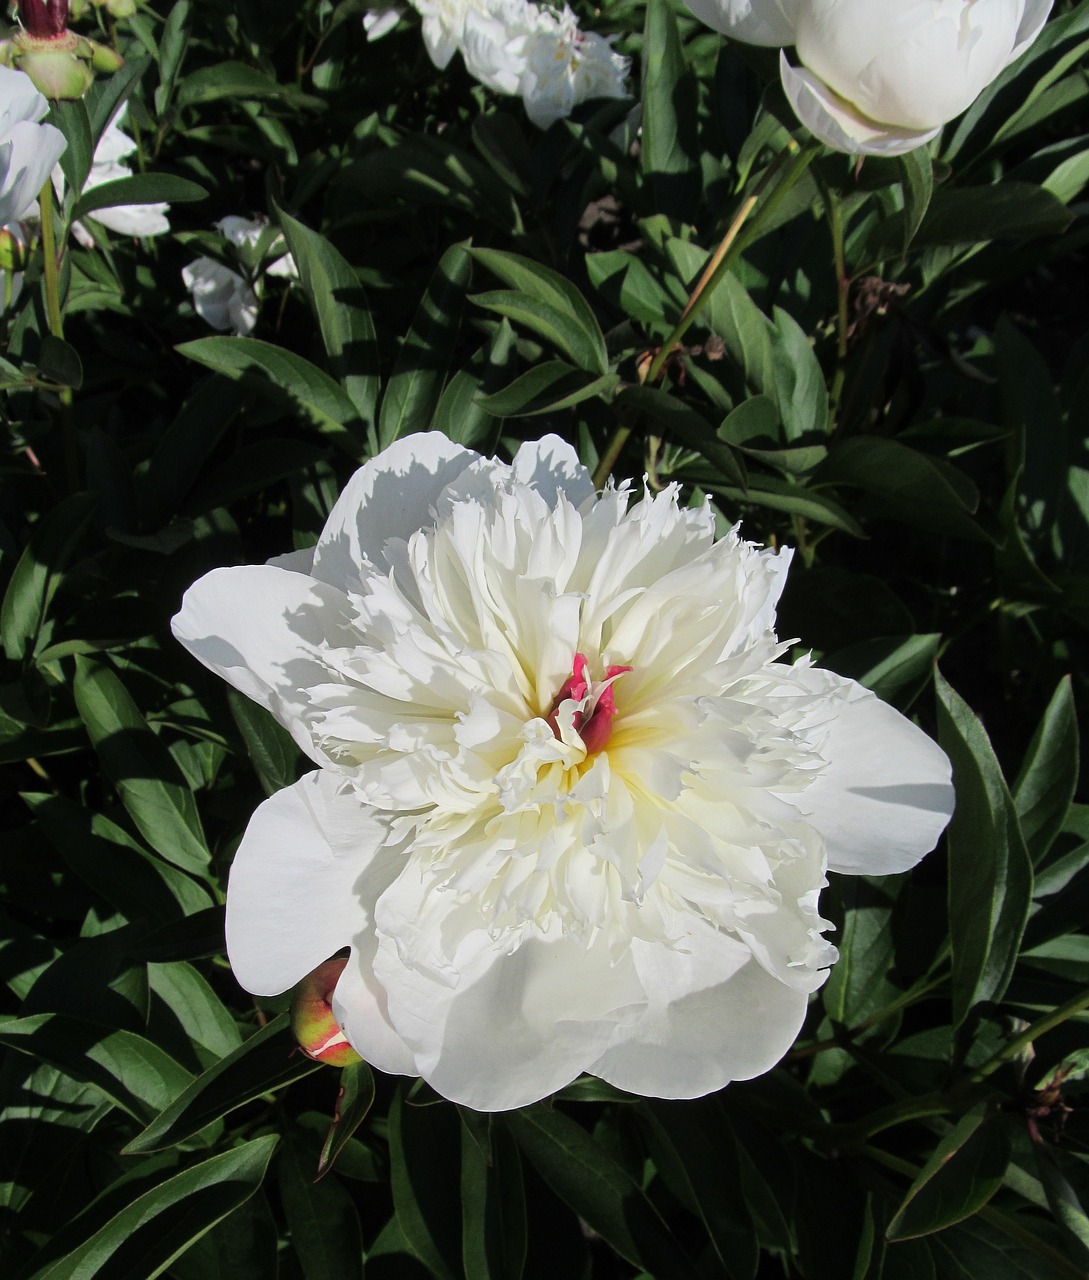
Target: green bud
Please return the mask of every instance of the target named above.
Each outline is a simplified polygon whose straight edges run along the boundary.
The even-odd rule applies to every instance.
[[[112,49],[93,41],[84,40],[91,50],[91,64],[95,72],[111,74],[121,69],[124,64],[124,59]]]
[[[0,61],[26,73],[42,94],[52,100],[69,100],[82,98],[93,83],[95,71],[112,73],[124,66],[124,60],[111,49],[66,30],[57,37],[34,37],[25,31],[18,31],[0,47]]]
[[[106,0],[106,6],[111,15],[115,18],[120,19],[128,18],[134,15],[137,9],[136,0]]]
[[[29,256],[28,245],[19,234],[6,227],[0,229],[0,270],[12,273],[24,270]]]

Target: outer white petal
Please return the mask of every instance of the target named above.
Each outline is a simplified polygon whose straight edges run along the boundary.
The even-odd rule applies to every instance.
[[[501,1111],[527,1105],[557,1090],[591,1067],[621,1026],[636,1018],[645,1001],[629,954],[613,963],[605,945],[586,945],[559,932],[552,938],[530,938],[509,955],[480,928],[464,935],[453,956],[442,956],[437,949],[445,941],[430,929],[445,931],[455,920],[457,907],[445,921],[424,920],[436,907],[414,867],[377,903],[376,914],[381,938],[374,971],[389,995],[389,1014],[394,1026],[414,1052],[418,1071],[445,1097],[480,1111]]]
[[[232,864],[227,895],[226,934],[230,963],[241,985],[256,995],[278,995],[349,943],[366,923],[368,908],[356,886],[376,861],[388,861],[388,826],[362,803],[342,778],[317,770],[263,802],[253,815]]]
[[[271,557],[266,563],[268,565],[311,576],[314,561],[315,547],[309,547]]]
[[[593,482],[588,470],[579,460],[574,448],[566,441],[555,435],[548,435],[537,441],[522,444],[515,455],[512,468],[513,476],[518,482],[533,486],[554,509],[561,493],[576,507],[595,494]]]
[[[756,962],[748,946],[703,922],[695,923],[681,950],[635,940],[631,946],[636,968],[649,1000],[647,1010],[634,1025],[618,1030],[616,1041],[589,1070],[593,1074],[638,1095],[689,1099],[715,1091],[733,1080],[749,1079],[770,1069],[793,1044],[806,1014],[807,996],[772,977]]]
[[[383,548],[390,539],[405,540],[430,521],[429,513],[444,488],[479,459],[479,455],[456,444],[438,432],[411,435],[398,440],[358,470],[349,481],[330,514],[315,550],[313,576],[346,590],[357,586],[364,557],[376,566],[384,566]]]
[[[389,1022],[387,996],[373,972],[373,961],[377,945],[377,940],[368,914],[367,925],[357,934],[348,963],[341,975],[333,994],[332,1005],[334,1018],[352,1045],[371,1066],[391,1074],[420,1075],[414,1054]]]
[[[307,704],[306,689],[329,680],[328,669],[315,657],[316,648],[326,640],[331,644],[348,643],[351,633],[344,628],[349,606],[342,593],[301,573],[267,565],[217,569],[202,577],[185,593],[179,613],[172,619],[173,634],[197,659],[252,700],[267,708],[288,730],[302,750],[320,763],[323,758],[314,746],[304,721]]]
[[[784,54],[780,55],[780,71],[784,90],[797,116],[819,140],[838,151],[854,155],[899,155],[913,150],[936,137],[941,127],[925,131],[914,131],[880,124],[863,116],[815,75],[804,68],[793,68]]]
[[[695,16],[712,28],[742,42],[756,45],[777,46],[792,44],[794,40],[792,14],[798,0],[685,0],[686,5]]]
[[[1016,35],[1016,42],[1009,59],[1010,64],[1016,60],[1034,41],[1040,33],[1053,7],[1053,0],[1026,0],[1025,8]]]
[[[907,871],[933,848],[953,813],[954,801],[950,762],[937,743],[905,717],[861,685],[821,668],[790,668],[790,680],[806,693],[827,693],[841,702],[821,752],[829,762],[805,790],[786,797],[825,838],[829,869],[835,872],[880,875]]]
[[[36,122],[41,120],[49,110],[48,102],[25,73],[11,68],[0,66],[0,136],[6,134],[16,123],[25,121]]]
[[[59,130],[49,124],[36,124],[28,119],[14,124],[0,136],[0,225],[20,220],[34,203],[41,189],[66,147],[66,140]]]
[[[364,13],[362,21],[366,38],[369,42],[375,42],[394,29],[403,15],[404,10],[398,6],[388,8],[370,10]]]

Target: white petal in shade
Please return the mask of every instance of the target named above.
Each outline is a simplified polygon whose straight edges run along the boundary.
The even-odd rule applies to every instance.
[[[429,513],[444,488],[480,458],[476,453],[453,443],[447,436],[434,432],[409,436],[397,441],[358,470],[353,476],[332,509],[315,550],[313,576],[344,590],[358,588],[361,561],[365,556],[374,566],[384,567],[383,547],[391,539],[405,540],[423,526],[432,523]]]
[[[509,1110],[537,1101],[577,1078],[601,1054],[620,1027],[637,1017],[645,1002],[629,954],[612,963],[605,945],[587,946],[571,937],[532,938],[508,954],[481,930],[466,938],[453,971],[440,973],[414,963],[402,950],[428,906],[427,891],[411,869],[377,906],[381,938],[374,971],[389,995],[389,1017],[414,1054],[419,1073],[445,1097],[478,1110]]]
[[[333,1015],[348,1040],[369,1065],[387,1073],[416,1076],[420,1074],[414,1055],[389,1022],[387,997],[373,973],[373,959],[377,945],[377,939],[372,926],[359,939],[359,947],[353,946],[350,958],[336,986],[332,1000]]]
[[[329,672],[316,656],[317,647],[324,642],[344,644],[351,638],[345,626],[349,605],[343,594],[298,572],[275,566],[264,565],[217,569],[201,578],[185,593],[180,611],[171,622],[174,635],[197,659],[248,697],[270,710],[310,757],[321,762],[303,721],[309,687],[326,682]]]
[[[1026,0],[1024,11],[1016,35],[1016,43],[1010,55],[1009,62],[1014,62],[1038,36],[1053,7],[1053,0]]]
[[[52,125],[21,121],[16,123],[0,137],[0,225],[20,220],[33,205],[46,180],[67,146],[64,135]]]
[[[576,507],[594,495],[594,486],[589,472],[579,460],[575,451],[569,443],[554,435],[549,435],[538,441],[525,443],[520,446],[513,460],[513,475],[518,482],[533,486],[545,499],[551,507],[555,508],[560,492]]]
[[[239,983],[254,995],[273,996],[289,989],[317,966],[350,943],[368,914],[358,885],[377,869],[379,880],[392,878],[397,866],[392,865],[388,826],[374,810],[364,806],[344,780],[326,771],[316,771],[263,802],[252,816],[231,868],[227,898],[226,931],[228,956]]]
[[[741,42],[767,46],[782,46],[794,43],[793,24],[789,16],[798,0],[685,0],[687,6],[694,15],[713,29]]]
[[[790,674],[801,690],[811,693],[837,692],[842,699],[821,752],[829,762],[807,789],[786,797],[826,839],[829,871],[880,876],[906,871],[934,847],[954,809],[950,762],[937,743],[905,717],[857,683],[820,668],[792,668]]]
[[[806,1015],[807,995],[776,980],[758,964],[748,946],[703,922],[673,949],[635,939],[631,952],[649,1004],[643,1016],[630,1027],[619,1029],[614,1043],[589,1070],[594,1075],[639,1095],[667,1098],[693,1098],[718,1090],[733,1080],[750,1079],[770,1069],[792,1045]]]
[[[818,139],[837,151],[854,155],[868,154],[890,156],[904,154],[926,144],[938,135],[940,127],[925,131],[914,131],[881,124],[862,115],[848,102],[835,93],[816,76],[804,68],[792,68],[785,55],[780,55],[780,69],[783,88],[797,116]]]

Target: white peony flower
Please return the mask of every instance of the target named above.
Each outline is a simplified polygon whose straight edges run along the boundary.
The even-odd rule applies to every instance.
[[[132,168],[123,161],[137,150],[137,143],[120,128],[128,105],[124,104],[103,133],[96,147],[91,168],[83,188],[85,192],[109,182],[133,176]],[[105,207],[94,212],[94,220],[123,236],[156,236],[169,232],[170,224],[166,215],[170,206],[164,202]],[[78,221],[72,228],[73,234],[84,247],[93,247],[95,240]],[[58,170],[54,174],[54,185],[62,181]]]
[[[182,269],[182,277],[186,287],[192,295],[194,310],[213,328],[221,331],[232,330],[238,337],[251,333],[257,322],[258,300],[254,291],[242,276],[211,258],[201,257]]]
[[[712,28],[742,42],[758,45],[783,46],[794,42],[792,15],[803,0],[685,0],[686,5],[695,16]]]
[[[541,10],[536,5],[520,0],[492,0],[470,10],[466,15],[460,48],[466,66],[471,75],[493,91],[512,96],[522,94],[527,71],[527,47],[539,25]]]
[[[375,42],[390,32],[396,27],[404,12],[403,8],[398,6],[370,10],[364,13],[362,20],[366,39],[370,42]]]
[[[680,507],[675,487],[633,502],[624,487],[598,495],[571,448],[554,436],[522,447],[509,467],[430,434],[401,439],[357,472],[339,499],[315,548],[262,565],[214,570],[189,588],[172,628],[193,655],[276,716],[318,768],[259,806],[236,853],[227,894],[227,950],[240,983],[258,995],[282,993],[344,946],[352,950],[331,1002],[350,1044],[378,1069],[422,1076],[444,1096],[481,1111],[520,1107],[561,1088],[585,1070],[638,1094],[689,1098],[768,1070],[790,1046],[834,955],[817,907],[826,869],[880,874],[908,869],[934,844],[952,809],[949,761],[925,734],[856,683],[806,664],[785,666],[772,624],[790,557],[727,537],[715,544],[713,511]]]
[[[781,55],[782,85],[799,117],[818,138],[837,150],[853,154],[900,154],[931,141],[942,125],[963,112],[985,87],[1037,37],[1051,9],[1051,0],[811,0],[797,5],[793,16],[794,40],[802,67],[795,68]]]
[[[228,215],[214,224],[218,231],[236,248],[255,248],[268,225],[268,219],[261,217],[249,219],[234,215]],[[289,253],[285,253],[263,269],[265,274],[292,279],[298,279],[298,272],[294,260]],[[279,235],[272,241],[270,252],[277,252],[285,247],[283,237]]]
[[[49,104],[25,73],[0,66],[0,225],[17,222],[35,205],[37,196],[66,147],[64,135],[52,125],[39,123],[49,110]]]
[[[478,0],[410,0],[411,5],[422,17],[422,32],[428,53],[434,65],[440,69],[444,69],[461,46],[468,12],[485,6]]]
[[[527,113],[534,124],[543,129],[569,115],[578,103],[596,98],[622,98],[628,96],[626,83],[629,61],[613,50],[609,41],[598,33],[580,31],[576,16],[566,5],[563,10],[541,9],[525,48],[526,68],[522,89]]]

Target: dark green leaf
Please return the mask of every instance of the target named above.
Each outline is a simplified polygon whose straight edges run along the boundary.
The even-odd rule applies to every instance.
[[[158,202],[179,203],[200,201],[207,198],[208,192],[196,183],[184,178],[160,173],[144,173],[103,183],[93,188],[80,197],[73,211],[73,218],[86,217],[101,209]]]
[[[42,341],[38,364],[39,373],[45,378],[59,385],[78,390],[83,383],[83,370],[78,351],[68,343],[52,335],[46,335]]]
[[[960,1027],[979,1003],[1001,1000],[1009,983],[1027,918],[1032,892],[1032,869],[1015,809],[983,724],[938,673],[938,740],[952,761],[956,806],[946,835],[949,851],[949,899],[954,1027]]]
[[[373,1074],[366,1062],[360,1062],[343,1068],[333,1121],[323,1144],[318,1163],[316,1178],[322,1177],[332,1168],[338,1157],[368,1114],[375,1098],[375,1083]]]
[[[901,248],[905,253],[922,224],[933,193],[933,168],[929,152],[926,147],[920,147],[897,158],[904,200],[903,237]]]
[[[518,1148],[504,1127],[492,1124],[489,1117],[462,1112],[461,1173],[463,1272],[465,1280],[520,1280],[526,1262],[527,1240],[526,1205]],[[479,1133],[471,1132],[470,1124],[479,1129]]]
[[[391,1185],[399,1228],[413,1253],[438,1280],[454,1280],[459,1275],[461,1262],[460,1213],[457,1197],[458,1120],[452,1107],[444,1103],[423,1107],[406,1104],[399,1089],[389,1109],[389,1130]]]
[[[1068,675],[1059,684],[1033,737],[1012,790],[1022,833],[1034,863],[1039,865],[1062,827],[1073,799],[1078,779],[1079,745],[1077,713],[1074,705],[1071,679]]]
[[[315,1181],[310,1153],[292,1136],[281,1148],[277,1160],[278,1185],[293,1246],[307,1280],[363,1280],[363,1250],[359,1219],[350,1197],[335,1178]]]
[[[653,434],[671,433],[679,442],[703,455],[715,466],[725,480],[744,487],[746,483],[745,470],[730,447],[722,442],[711,423],[696,411],[672,395],[655,387],[633,386],[626,388],[617,398],[617,404],[625,409],[638,411],[644,417],[647,428]]]
[[[606,374],[595,378],[587,372],[575,368],[565,361],[553,360],[527,370],[505,388],[486,397],[478,398],[477,403],[491,414],[499,417],[514,416],[529,416],[563,409],[595,396],[606,396],[620,383],[617,374]]]
[[[70,189],[78,195],[82,190],[93,162],[94,142],[87,106],[82,99],[70,100],[55,100],[50,105],[50,112],[46,119],[64,134],[67,145],[60,158],[59,164]]]
[[[288,732],[275,720],[269,712],[233,689],[229,689],[227,695],[232,715],[242,735],[251,761],[267,795],[272,795],[295,782],[299,776],[300,751]]]
[[[169,752],[149,727],[114,671],[77,655],[74,691],[78,710],[105,771],[114,784],[128,813],[150,846],[173,864],[191,872],[202,873],[210,857],[194,797]]]
[[[318,1069],[320,1065],[300,1053],[287,1033],[288,1015],[283,1013],[246,1040],[236,1049],[178,1093],[151,1123],[127,1145],[126,1151],[135,1154],[160,1150],[184,1141],[214,1121],[252,1100],[280,1089]]]
[[[698,127],[698,88],[687,63],[680,38],[676,14],[666,0],[651,0],[647,5],[643,40],[645,49],[653,51],[653,56],[644,58],[642,94],[643,110],[640,164],[655,210],[677,219],[691,222],[701,191]]]

